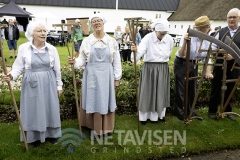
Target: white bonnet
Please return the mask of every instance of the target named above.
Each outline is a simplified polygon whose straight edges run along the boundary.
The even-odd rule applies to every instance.
[[[46,25],[40,22],[34,21],[30,21],[27,27],[27,29],[25,33],[26,38],[30,41],[34,40],[33,39],[32,35],[35,28],[36,28],[41,25],[42,27],[43,25],[46,29]]]
[[[163,18],[158,18],[160,19],[155,20],[155,22],[150,26],[156,30],[154,31],[169,31],[169,24],[168,20]]]
[[[102,20],[104,24],[108,21],[99,13],[95,13],[97,14],[94,14],[89,18],[90,22],[91,22],[93,18],[98,17],[101,19],[102,19]]]

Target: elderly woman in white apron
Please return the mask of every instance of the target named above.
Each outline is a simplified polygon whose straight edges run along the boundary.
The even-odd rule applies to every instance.
[[[80,48],[80,55],[76,60],[69,57],[69,63],[75,63],[74,67],[79,69],[83,66],[85,66],[82,83],[82,97],[81,120],[81,125],[92,129],[91,137],[106,135],[105,136],[112,132],[114,128],[115,116],[116,103],[115,92],[115,87],[118,87],[122,72],[120,57],[119,53],[118,44],[115,39],[111,37],[104,32],[104,24],[106,21],[102,15],[98,14],[94,14],[90,19],[90,22],[94,32],[84,39]]]
[[[144,64],[141,70],[141,73],[139,87],[139,120],[143,126],[146,124],[147,119],[150,119],[152,121],[158,121],[159,119],[165,123],[165,116],[166,108],[170,106],[170,79],[168,63],[173,47],[173,40],[171,36],[167,33],[169,29],[169,22],[165,19],[160,18],[155,21],[151,26],[156,30],[148,34],[143,38],[139,46],[132,45],[131,49],[136,52],[137,56],[137,61],[143,56],[144,56],[143,60]],[[130,58],[133,60],[133,53]]]
[[[11,70],[7,75],[3,76],[5,81],[16,80],[21,73],[25,72],[22,81],[21,91],[20,110],[20,116],[22,120],[23,126],[26,136],[27,142],[30,147],[35,147],[47,140],[56,145],[58,138],[61,133],[61,125],[60,116],[59,99],[58,99],[62,92],[62,86],[63,84],[61,80],[60,63],[59,57],[56,48],[46,42],[46,37],[47,37],[45,25],[38,22],[31,22],[28,26],[27,30],[25,34],[29,41],[21,45],[20,45],[17,58],[14,63]],[[21,142],[23,140],[22,134],[20,135]]]

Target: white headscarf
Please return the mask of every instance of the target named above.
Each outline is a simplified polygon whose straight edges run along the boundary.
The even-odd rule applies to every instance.
[[[26,38],[30,41],[34,40],[33,39],[33,35],[32,35],[35,28],[36,28],[41,25],[42,27],[43,25],[46,29],[46,27],[43,23],[35,21],[30,21],[27,27],[27,29],[25,33]]]
[[[89,18],[90,22],[91,22],[93,18],[97,17],[101,19],[102,19],[102,20],[104,24],[108,21],[99,13],[95,13],[97,14],[94,14]]]
[[[160,19],[155,20],[155,22],[150,26],[156,30],[154,31],[169,31],[169,24],[168,20],[163,18],[158,18]]]

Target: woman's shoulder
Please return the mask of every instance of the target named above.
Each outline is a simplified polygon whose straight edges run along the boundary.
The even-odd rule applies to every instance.
[[[117,43],[116,39],[107,34],[105,34],[106,37],[108,41],[109,42],[113,44],[117,44]]]
[[[90,40],[93,35],[93,33],[90,34],[90,35],[83,39],[82,43],[85,43],[90,41]]]
[[[27,48],[30,47],[31,43],[29,40],[28,42],[22,43],[24,44],[19,45],[19,49]]]

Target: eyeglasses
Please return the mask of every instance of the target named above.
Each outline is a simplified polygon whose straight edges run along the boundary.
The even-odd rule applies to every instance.
[[[239,17],[237,16],[231,16],[226,18],[230,19],[235,19]]]
[[[93,24],[98,23],[102,21],[102,19],[95,19],[97,20],[93,20],[92,23]]]

